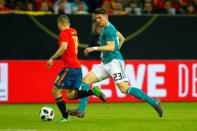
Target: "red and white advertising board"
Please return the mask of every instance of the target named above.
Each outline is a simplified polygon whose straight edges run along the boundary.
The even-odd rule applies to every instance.
[[[163,60],[125,60],[125,70],[128,76],[130,86],[139,88],[152,97],[159,97],[163,101],[197,101],[197,60],[169,60],[171,61]],[[58,72],[62,69],[63,65],[62,61],[55,61],[51,69],[45,68],[46,64],[46,61],[0,61],[0,103],[46,103],[55,102],[52,95],[51,91]],[[110,78],[98,83],[92,84],[99,86],[105,94],[107,98],[107,102],[133,102],[140,101],[133,97],[121,93],[117,87],[116,87],[112,78]],[[93,66],[100,63],[102,61],[87,60],[82,62],[83,75],[87,74],[87,72],[91,70]],[[91,95],[89,102],[101,102],[101,100]],[[77,100],[73,101],[65,99],[68,102],[77,102]]]

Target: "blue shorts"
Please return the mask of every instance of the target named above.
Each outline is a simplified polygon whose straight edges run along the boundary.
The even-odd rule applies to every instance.
[[[77,90],[79,89],[82,82],[82,69],[80,68],[63,68],[59,73],[54,84],[54,86],[58,87],[56,88],[66,89],[70,89],[74,90],[77,89]]]

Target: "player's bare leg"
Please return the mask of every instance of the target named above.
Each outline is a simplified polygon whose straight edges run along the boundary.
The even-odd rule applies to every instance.
[[[153,99],[143,92],[141,89],[133,87],[129,87],[128,83],[127,81],[123,81],[125,82],[117,83],[117,85],[122,93],[127,94],[129,94],[137,98],[147,102],[152,105],[157,112],[160,117],[162,117],[163,114],[163,110],[160,104],[160,102],[159,98]]]
[[[58,87],[54,86],[52,92],[53,95],[56,101],[56,103],[58,107],[62,114],[62,118],[54,122],[66,122],[70,120],[67,112],[66,111],[66,105],[63,97],[62,96],[62,91],[65,89],[56,88]]]
[[[89,98],[89,95],[88,97],[82,98],[80,99],[79,103],[79,107],[75,109],[71,110],[68,110],[69,114],[73,116],[76,116],[80,118],[84,117],[85,113],[85,109],[87,104],[87,102]],[[99,81],[99,80],[96,76],[93,71],[90,71],[83,79],[82,81],[81,90],[89,90],[90,88],[90,84],[94,83]],[[94,92],[100,92],[95,96],[97,96],[103,100],[105,103],[106,99],[105,96],[100,90],[98,87],[95,87],[93,88]]]
[[[125,82],[117,83],[117,85],[119,89],[122,93],[126,94],[127,90],[128,90],[129,86],[127,81],[123,81]]]
[[[66,97],[70,100],[75,100],[75,90],[67,89],[66,90]]]
[[[99,80],[93,71],[91,71],[82,79],[82,83],[89,84],[95,83],[99,81]]]
[[[62,91],[65,89],[60,89],[55,86],[54,85],[52,92],[53,95],[55,99],[62,96]]]

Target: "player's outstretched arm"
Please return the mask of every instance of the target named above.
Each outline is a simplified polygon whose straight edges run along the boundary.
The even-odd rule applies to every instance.
[[[61,46],[55,53],[47,62],[46,68],[47,67],[52,67],[53,61],[54,60],[59,57],[64,53],[67,48],[68,43],[67,42],[63,42],[62,41]]]
[[[85,56],[89,55],[87,54],[94,51],[109,51],[107,52],[112,51],[110,52],[114,51],[115,47],[115,42],[113,41],[107,41],[107,45],[103,46],[93,47],[86,48],[84,51]]]
[[[125,40],[124,36],[119,32],[117,32],[119,39],[119,50],[121,48]]]

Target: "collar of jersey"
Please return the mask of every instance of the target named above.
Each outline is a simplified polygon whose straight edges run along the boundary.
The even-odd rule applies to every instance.
[[[106,26],[109,26],[110,24],[109,20]]]
[[[104,28],[102,29],[103,31],[106,26],[107,28],[110,24],[109,20],[108,22]]]

